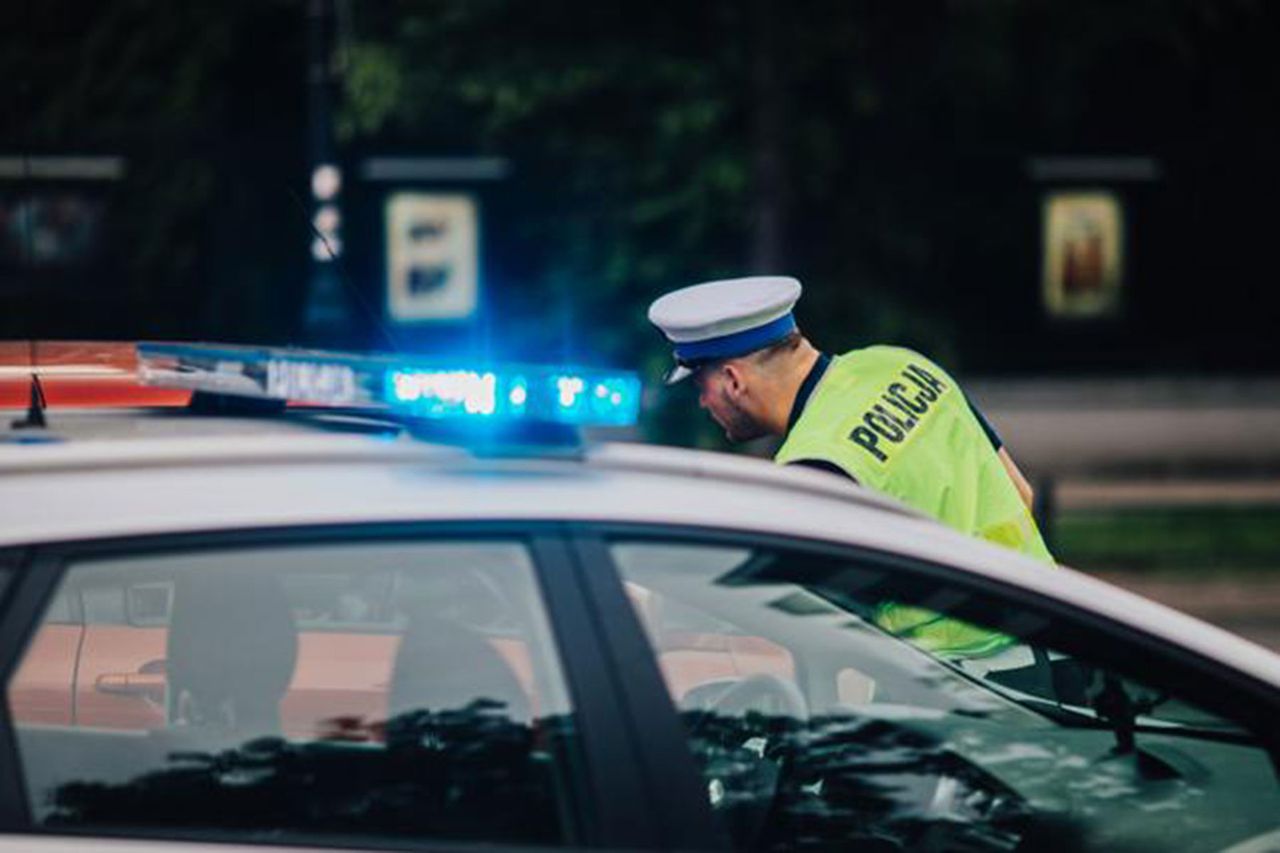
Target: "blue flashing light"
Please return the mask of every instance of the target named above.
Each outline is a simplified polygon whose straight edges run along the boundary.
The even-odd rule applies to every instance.
[[[572,375],[560,375],[553,378],[554,389],[559,410],[564,415],[576,414],[582,410],[585,382],[580,376]]]
[[[493,372],[404,368],[387,371],[386,376],[386,401],[413,414],[435,418],[466,416],[486,417],[494,415],[498,409],[497,378]]]
[[[389,405],[420,417],[482,420],[537,421],[574,425],[625,426],[634,424],[638,415],[641,386],[635,375],[592,370],[569,372],[557,367],[528,367],[475,371],[408,365],[402,365],[387,372],[386,400]]]
[[[468,423],[546,423],[570,426],[629,426],[637,422],[642,384],[633,373],[556,366],[467,366],[411,361],[401,356],[363,355],[289,349],[179,344],[147,344],[139,346],[140,376],[146,384],[186,388],[221,395],[254,397],[339,406],[387,407],[417,417]]]
[[[510,381],[507,387],[506,399],[509,411],[513,414],[523,414],[528,402],[529,392],[527,379],[521,375],[515,375]]]

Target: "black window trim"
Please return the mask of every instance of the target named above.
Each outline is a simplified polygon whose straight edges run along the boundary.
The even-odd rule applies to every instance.
[[[9,708],[8,686],[22,659],[43,614],[55,594],[60,576],[57,566],[51,556],[37,550],[32,552],[11,580],[8,595],[0,612],[0,683],[5,694],[0,699],[0,831],[20,831],[31,826],[27,794]]]
[[[1175,684],[1187,684],[1192,699],[1211,711],[1243,722],[1264,742],[1280,783],[1280,729],[1273,724],[1280,711],[1280,689],[1169,641],[1056,598],[947,565],[867,547],[819,539],[680,524],[617,522],[594,522],[582,526],[603,543],[614,540],[760,547],[805,552],[849,560],[865,560],[876,566],[938,580],[976,594],[988,595],[1069,623],[1100,636],[1130,644],[1141,654],[1142,672]],[[1105,661],[1109,656],[1104,649],[1099,658]],[[618,572],[605,546],[605,555]],[[1252,701],[1234,705],[1241,698]]]
[[[661,838],[663,849],[728,849],[729,839],[722,834],[713,820],[707,790],[690,752],[684,727],[666,686],[655,655],[609,551],[606,538],[594,525],[574,524],[570,527],[583,589],[588,591],[599,617],[599,630],[610,661],[609,668],[625,701],[630,724],[635,728],[637,741],[646,745],[637,758],[637,764],[647,781],[654,800],[655,812],[662,817]]]
[[[27,565],[12,578],[0,617],[0,681],[5,693],[0,709],[0,830],[27,834],[108,837],[107,831],[73,832],[62,828],[55,832],[33,825],[7,699],[8,685],[43,614],[70,564],[85,559],[210,549],[339,542],[486,539],[517,541],[527,544],[579,729],[582,746],[582,778],[574,781],[570,807],[581,836],[572,844],[536,849],[651,849],[659,847],[648,782],[633,763],[620,758],[644,754],[645,748],[626,721],[626,709],[611,677],[598,632],[598,619],[590,619],[573,557],[566,542],[562,521],[426,521],[354,523],[152,534],[42,544],[33,548]],[[524,850],[532,847],[424,838],[402,842],[364,836],[334,845],[356,844],[367,849]],[[121,838],[181,838],[182,832],[119,832]],[[324,847],[323,839],[306,839],[311,846]]]

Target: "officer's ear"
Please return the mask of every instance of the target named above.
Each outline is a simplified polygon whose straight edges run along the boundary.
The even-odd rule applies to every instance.
[[[747,372],[741,361],[731,359],[723,364],[722,369],[725,375],[725,389],[732,399],[738,399],[745,393],[747,384]]]

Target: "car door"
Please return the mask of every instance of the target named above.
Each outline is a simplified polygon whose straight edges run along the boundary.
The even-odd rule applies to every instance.
[[[631,644],[637,631],[649,652],[647,680],[668,692],[665,716],[651,706],[638,716],[665,737],[674,720],[703,779],[701,798],[737,849],[891,849],[1222,850],[1237,844],[1266,846],[1280,836],[1280,795],[1274,725],[1280,701],[1276,690],[1170,644],[1080,609],[947,568],[871,551],[735,533],[642,526],[588,526],[577,528],[578,557],[598,588],[619,587],[638,618],[609,623]],[[726,677],[726,666],[690,668],[672,677],[667,629],[680,635],[693,618],[721,637],[748,636],[785,652],[790,666],[759,667]],[[996,638],[983,655],[939,653],[934,640],[951,624],[968,637],[981,630]],[[924,615],[932,630],[921,633],[885,617],[888,608]],[[667,624],[653,614],[669,604],[681,608],[681,620]]]
[[[6,693],[0,729],[0,821],[7,830],[132,837],[149,836],[395,848],[481,844],[503,848],[663,846],[663,821],[635,758],[642,752],[597,635],[598,616],[558,531],[551,525],[424,525],[418,524],[166,537],[45,547],[18,579],[0,625]],[[114,710],[37,720],[24,705],[33,653],[73,671],[84,650],[45,651],[39,638],[63,617],[62,600],[95,601],[94,669],[82,668],[81,679],[99,700],[115,700]]]

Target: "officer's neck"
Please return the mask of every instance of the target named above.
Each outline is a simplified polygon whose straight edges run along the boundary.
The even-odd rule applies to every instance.
[[[795,351],[788,354],[785,361],[777,365],[776,376],[771,378],[775,384],[773,392],[768,395],[768,404],[761,423],[771,435],[785,436],[788,430],[791,413],[797,397],[807,377],[820,356],[820,352],[806,339],[801,341],[800,345]]]

